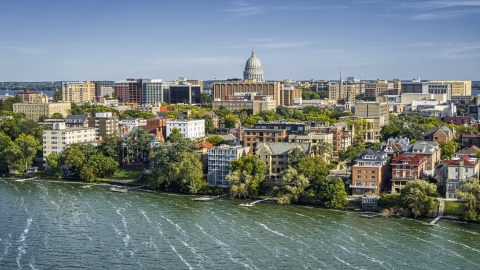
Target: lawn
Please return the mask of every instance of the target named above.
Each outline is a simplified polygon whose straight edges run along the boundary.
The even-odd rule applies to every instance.
[[[136,180],[140,175],[142,171],[142,168],[136,167],[121,167],[115,172],[113,178],[118,179],[132,179]]]
[[[463,208],[464,202],[454,201],[445,201],[444,211],[444,215],[451,215],[462,216],[463,212],[464,214]]]

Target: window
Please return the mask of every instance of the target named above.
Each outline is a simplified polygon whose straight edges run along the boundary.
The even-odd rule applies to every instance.
[[[373,170],[370,172],[373,174],[376,172]]]
[[[375,176],[371,176],[371,179],[375,179],[376,177]]]

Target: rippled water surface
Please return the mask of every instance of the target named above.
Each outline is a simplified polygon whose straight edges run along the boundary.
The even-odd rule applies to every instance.
[[[356,213],[297,206],[280,206],[262,202],[247,210],[237,207],[241,200],[221,200],[204,203],[192,202],[192,197],[174,194],[133,192],[123,193],[109,192],[107,186],[95,186],[88,189],[81,189],[79,184],[46,182],[40,181],[15,182],[11,180],[0,180],[0,269],[246,269],[465,269],[480,269],[480,226],[450,221],[441,221],[437,227],[423,226],[421,221],[387,218],[365,219]]]

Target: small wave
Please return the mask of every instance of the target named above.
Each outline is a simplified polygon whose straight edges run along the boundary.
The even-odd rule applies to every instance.
[[[278,235],[283,237],[287,237],[285,235],[281,233],[271,229],[265,225],[261,223],[257,222],[255,222],[265,228],[266,230]]]
[[[26,248],[25,240],[29,231],[29,228],[32,222],[32,218],[28,218],[30,219],[27,219],[27,223],[26,227],[23,232],[20,236],[20,239],[16,242],[20,245],[19,246],[17,249],[19,252],[16,259],[17,264],[20,269],[22,268],[20,262],[22,255],[26,254],[25,248]]]
[[[219,245],[222,246],[227,247],[229,246],[218,239],[211,235],[206,233],[202,227],[196,223],[196,226],[200,229],[202,233],[209,237],[213,240]]]

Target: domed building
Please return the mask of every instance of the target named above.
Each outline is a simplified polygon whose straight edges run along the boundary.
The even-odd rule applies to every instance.
[[[258,82],[264,82],[263,71],[262,69],[260,60],[256,57],[254,50],[254,48],[252,48],[252,53],[251,57],[247,60],[244,73],[244,80],[251,80],[255,79]]]

